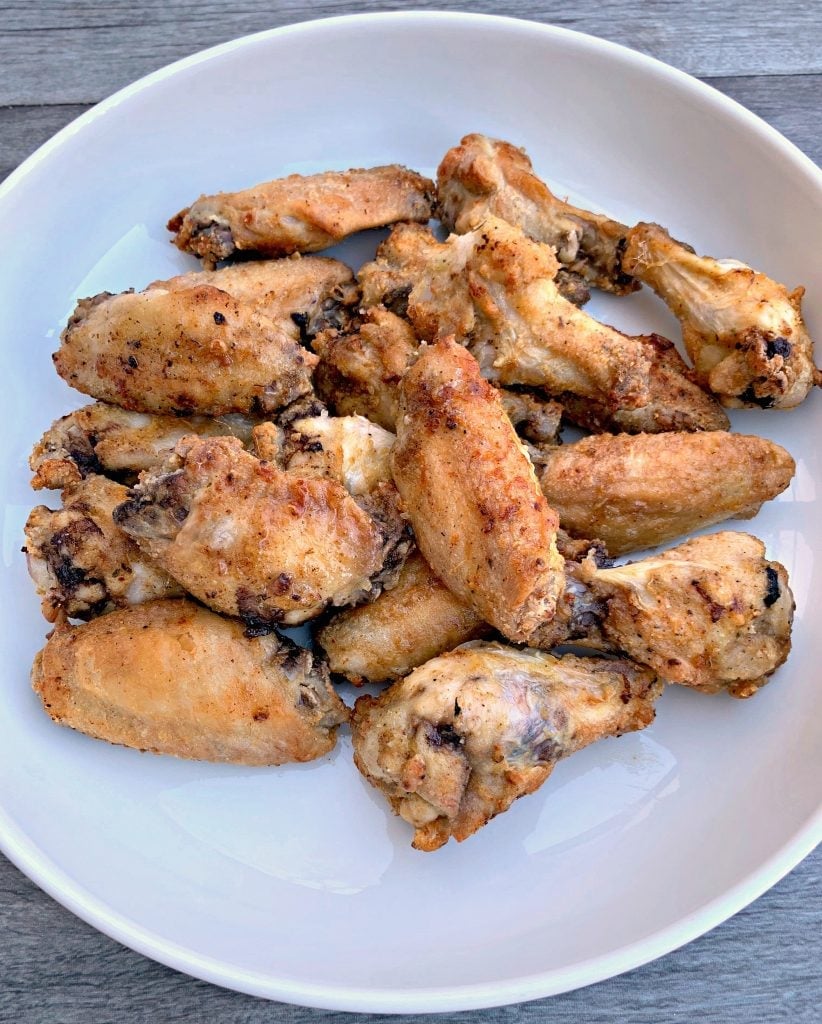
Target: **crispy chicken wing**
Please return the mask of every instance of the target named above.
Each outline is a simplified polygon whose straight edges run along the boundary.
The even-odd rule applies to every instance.
[[[465,642],[488,634],[492,630],[469,606],[453,595],[434,574],[419,552],[415,552],[406,560],[395,586],[383,592],[375,601],[339,612],[317,632],[315,639],[326,653],[331,671],[344,676],[356,685],[366,682],[382,682],[402,676],[430,659]]]
[[[159,413],[197,413],[217,415],[233,412],[270,414],[312,390],[311,371],[318,358],[299,344],[285,329],[253,306],[210,284],[174,285],[169,288],[156,283],[142,293],[102,294],[80,301],[61,337],[61,347],[53,358],[58,373],[69,385],[93,397],[136,411]]]
[[[201,436],[236,436],[246,444],[251,443],[254,420],[237,414],[217,418],[196,416],[184,417],[165,416],[128,411],[104,402],[95,402],[74,411],[54,422],[34,448],[29,461],[33,473],[32,488],[62,489],[93,474],[129,475],[155,467],[168,457],[181,437],[193,434]]]
[[[411,519],[418,546],[438,577],[477,613],[511,640],[525,640],[540,622],[551,619],[564,584],[563,561],[556,548],[557,517],[543,497],[532,466],[503,409],[498,393],[480,376],[478,364],[464,348],[448,338],[425,350],[403,379],[393,463],[394,478]]]
[[[344,605],[378,592],[386,566],[396,573],[395,548],[409,544],[399,510],[369,508],[367,497],[359,505],[335,480],[301,478],[251,456],[235,438],[187,438],[178,444],[175,453],[161,469],[143,474],[130,499],[115,509],[114,521],[139,544],[140,548],[198,599],[218,611],[239,616],[255,627],[278,621],[293,625],[317,616],[328,604]]]
[[[247,251],[270,256],[282,256],[297,252],[313,252],[332,246],[355,232],[403,221],[427,222],[432,214],[434,184],[428,179],[397,164],[367,169],[354,169],[343,172],[332,171],[308,176],[292,175],[237,192],[203,196],[169,220],[168,229],[175,233],[174,245],[199,257],[207,267],[238,252]]]
[[[437,180],[439,216],[448,229],[461,234],[479,227],[489,214],[518,226],[531,238],[554,247],[560,263],[589,284],[619,294],[636,290],[640,285],[622,271],[621,256],[628,227],[604,216],[575,207],[555,197],[544,182],[534,174],[532,164],[524,149],[480,134],[469,134],[447,153],[439,166]]]
[[[414,848],[432,852],[453,837],[458,841],[466,839],[519,797],[533,792],[547,779],[557,761],[599,739],[645,728],[654,718],[654,702],[661,690],[652,673],[629,662],[566,656],[560,659],[544,653],[475,642],[429,662],[384,691],[377,699],[366,695],[357,700],[352,720],[355,760],[361,773],[387,797],[394,811],[415,827]]]
[[[589,398],[582,398],[569,393],[558,396],[567,419],[592,432],[655,433],[673,431],[727,430],[731,426],[728,417],[715,398],[698,385],[694,371],[687,367],[672,342],[656,334],[634,338],[638,342],[643,343],[650,360],[648,381],[649,401],[640,407],[622,407],[617,403],[605,403]]]
[[[173,579],[143,556],[136,544],[115,525],[112,518],[113,510],[129,496],[127,488],[102,476],[93,475],[66,488],[62,493],[63,508],[54,511],[44,506],[34,507],[25,525],[27,565],[38,594],[42,597],[42,611],[48,621],[54,621],[60,611],[73,618],[87,619],[116,608],[142,603],[158,598],[181,596],[183,590]]]
[[[349,712],[331,688],[326,667],[309,653],[274,633],[248,639],[240,622],[223,618],[187,600],[163,600],[117,611],[79,627],[60,622],[35,660],[31,681],[48,714],[56,722],[109,742],[184,758],[252,765],[275,765],[318,758],[334,748],[337,726],[347,720]]]
[[[683,684],[712,694],[726,688],[735,698],[753,695],[788,656],[794,603],[784,566],[766,559],[764,545],[757,538],[739,532],[724,532],[689,540],[659,555],[630,564],[595,570],[589,582],[592,593],[606,604],[602,628],[607,640],[637,662],[650,666],[664,681]]]
[[[765,501],[773,498],[788,486],[795,470],[794,461],[786,450],[763,437],[717,432],[690,433],[593,435],[568,446],[543,448],[540,460],[540,483],[549,504],[558,511],[561,525],[574,536],[600,538],[612,556],[657,545],[728,518],[751,518]]]
[[[642,223],[630,230],[622,264],[641,281],[650,285],[672,310],[682,325],[684,344],[695,365],[698,379],[730,407],[791,408],[799,404],[822,378],[813,361],[813,345],[802,318],[800,305],[804,288],[789,293],[784,286],[734,260],[720,260],[697,256],[690,247],[678,242],[658,225]]]
[[[529,240],[520,229],[489,215],[480,229],[439,242],[428,229],[418,225],[399,225],[379,248],[376,260],[362,268],[359,275],[365,306],[383,303],[387,297],[409,287],[407,315],[418,336],[425,340],[451,335],[470,346],[487,378],[504,385],[540,386],[555,395],[567,392],[620,408],[633,408],[649,402],[648,378],[651,360],[646,345],[594,320],[560,296],[553,279],[559,266],[551,247]]]

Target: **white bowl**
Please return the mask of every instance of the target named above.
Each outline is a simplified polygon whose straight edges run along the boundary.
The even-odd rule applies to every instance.
[[[773,437],[790,448],[799,465],[792,488],[747,525],[790,570],[798,605],[794,651],[771,685],[747,703],[670,688],[647,732],[597,744],[561,764],[545,787],[461,845],[426,856],[410,849],[410,831],[358,777],[346,737],[332,758],[307,767],[255,770],[187,763],[108,746],[51,724],[28,686],[28,668],[46,630],[19,551],[24,516],[39,499],[28,488],[26,452],[53,418],[85,401],[56,378],[49,356],[77,296],[143,284],[194,265],[168,244],[165,219],[201,192],[235,188],[289,173],[397,161],[431,172],[444,151],[470,130],[525,143],[539,171],[558,189],[628,222],[656,219],[704,252],[743,259],[791,285],[807,282],[806,312],[811,331],[822,329],[822,282],[812,274],[822,231],[822,175],[790,143],[730,100],[665,65],[603,41],[521,21],[456,14],[407,13],[333,19],[285,28],[232,42],[153,74],[82,116],[34,155],[0,189],[6,248],[15,247],[2,276],[2,368],[7,392],[1,482],[5,498],[0,737],[0,840],[7,855],[37,883],[84,919],[138,951],[196,976],[246,992],[320,1007],[372,1011],[457,1010],[545,996],[608,977],[665,953],[719,923],[765,890],[808,853],[822,835],[822,720],[818,712],[820,641],[808,621],[822,594],[814,556],[820,535],[820,396],[794,413],[739,413],[734,426]],[[621,300],[598,298],[591,309],[627,329],[677,334],[675,323],[650,292]],[[374,236],[342,248],[355,265],[373,250]]]

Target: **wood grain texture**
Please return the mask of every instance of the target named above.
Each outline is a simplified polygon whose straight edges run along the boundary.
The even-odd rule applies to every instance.
[[[632,46],[702,77],[768,120],[816,161],[822,161],[819,114],[822,109],[822,45],[818,4],[788,0],[726,0],[722,5],[705,0],[653,0],[639,5],[629,0],[575,0],[441,3],[422,0],[390,4],[341,0],[236,0],[232,3],[185,0],[22,0],[0,4],[0,178],[86,107],[151,70],[215,43],[272,26],[359,10],[444,9],[506,13],[582,30]],[[713,932],[658,961],[597,986],[544,1001],[482,1012],[446,1015],[440,1019],[481,1024],[536,1024],[549,1019],[553,1024],[670,1024],[703,1020],[731,1024],[815,1024],[822,1019],[822,850],[817,851],[767,894]],[[71,916],[0,856],[0,1022],[19,1024],[164,1024],[170,1022],[244,1024],[366,1021],[418,1021],[422,1018],[354,1016],[265,1003],[185,977],[129,951]]]

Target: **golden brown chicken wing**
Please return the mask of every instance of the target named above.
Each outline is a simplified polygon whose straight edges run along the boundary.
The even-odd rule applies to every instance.
[[[730,407],[791,408],[799,404],[822,378],[814,364],[812,342],[803,321],[800,306],[804,288],[798,288],[791,293],[782,285],[734,260],[717,260],[696,255],[691,248],[671,238],[664,229],[654,224],[642,223],[630,230],[622,265],[657,292],[681,322],[685,347],[694,363],[698,380]]]
[[[785,449],[762,437],[718,432],[688,433],[594,435],[567,446],[543,448],[540,459],[540,483],[549,504],[558,511],[561,525],[574,536],[601,538],[611,556],[657,545],[728,518],[749,518],[756,514],[764,501],[772,499],[787,487],[795,471],[794,461]]]
[[[469,345],[487,378],[502,385],[526,385],[544,388],[553,395],[568,392],[622,409],[646,404],[650,397],[648,383],[650,356],[644,344],[592,319],[561,296],[553,280],[559,265],[551,247],[529,240],[520,229],[489,215],[480,229],[439,242],[428,229],[417,225],[399,225],[379,248],[376,260],[362,268],[359,275],[365,306],[382,304],[386,297],[409,286],[407,316],[418,336],[426,341],[450,335]]]
[[[512,640],[525,640],[539,623],[552,617],[564,584],[563,561],[556,548],[557,517],[544,498],[527,455],[503,409],[498,393],[480,376],[478,364],[466,350],[452,340],[443,340],[425,350],[403,379],[393,463],[394,478],[408,512],[420,550],[438,577],[480,616]]]
[[[405,563],[394,587],[383,591],[375,601],[338,612],[314,637],[326,654],[332,672],[344,676],[356,685],[366,682],[377,683],[402,676],[432,658],[465,642],[488,634],[492,630],[469,606],[453,595],[434,574],[419,552],[414,552]]]
[[[605,602],[606,612],[601,626],[608,641],[637,662],[650,666],[664,681],[683,684],[712,694],[726,688],[734,697],[750,697],[785,660],[789,652],[794,603],[784,566],[766,559],[763,542],[745,533],[724,532],[689,540],[659,555],[630,564],[595,570],[589,582],[592,593]]]
[[[237,192],[203,196],[169,220],[168,229],[175,233],[174,245],[199,257],[207,267],[238,252],[245,251],[272,256],[282,256],[297,252],[313,252],[332,246],[355,232],[403,221],[427,222],[432,214],[434,184],[428,179],[397,164],[367,169],[354,169],[343,172],[332,171],[309,176],[293,175]]]
[[[624,273],[620,262],[628,227],[601,215],[575,207],[555,197],[544,182],[534,174],[532,164],[524,149],[480,134],[469,134],[446,154],[439,167],[437,176],[438,214],[448,229],[462,234],[477,228],[491,215],[518,226],[531,238],[554,247],[560,263],[589,284],[620,295],[635,290],[640,284]]]
[[[390,512],[361,507],[337,482],[326,479],[304,479],[251,456],[235,438],[186,439],[179,443],[173,456],[159,470],[143,474],[130,499],[115,509],[114,520],[150,558],[180,582],[186,590],[217,611],[239,616],[255,628],[275,621],[294,625],[316,616],[328,605],[345,605],[379,592],[385,567],[396,573],[395,549],[408,543],[397,508],[391,530],[385,527]]]
[[[362,774],[387,797],[394,811],[415,827],[414,848],[432,852],[453,837],[458,841],[466,839],[519,797],[533,792],[547,779],[557,761],[599,739],[645,728],[654,718],[654,702],[661,690],[652,673],[627,662],[566,656],[561,659],[539,652],[476,642],[431,661],[384,691],[377,699],[366,695],[357,700],[352,721],[355,761]]]
[[[96,398],[131,410],[155,413],[196,413],[218,415],[232,412],[269,414],[311,391],[311,370],[318,360],[276,322],[220,288],[205,284],[165,287],[155,284],[142,293],[102,294],[80,301],[61,337],[61,347],[53,357],[58,374],[73,387]]]
[[[248,639],[240,622],[223,618],[187,600],[163,600],[117,611],[79,627],[60,622],[35,660],[31,681],[52,720],[108,742],[184,758],[250,765],[275,765],[318,758],[334,748],[337,726],[348,719],[348,711],[330,686],[327,669],[307,652],[274,633]]]
[[[113,523],[112,511],[128,497],[127,488],[102,476],[93,475],[66,488],[62,495],[63,508],[54,511],[44,506],[34,507],[25,525],[25,549],[29,572],[42,599],[42,613],[48,621],[55,621],[60,611],[73,618],[88,619],[116,608],[143,603],[158,598],[182,596],[183,591],[179,584],[142,554],[137,545]]]

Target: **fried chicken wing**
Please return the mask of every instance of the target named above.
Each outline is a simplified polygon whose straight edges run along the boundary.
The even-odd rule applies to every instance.
[[[498,393],[480,376],[478,364],[464,348],[448,338],[425,350],[400,383],[401,405],[393,457],[394,478],[409,515],[420,550],[438,577],[480,616],[512,640],[525,640],[540,622],[551,619],[564,584],[563,561],[556,548],[557,516],[544,499],[532,466],[503,409]]]
[[[428,179],[397,164],[367,169],[354,169],[343,172],[332,171],[308,176],[295,174],[237,192],[203,196],[169,220],[168,229],[175,233],[174,245],[199,257],[207,267],[242,251],[281,257],[296,252],[314,252],[334,245],[353,233],[402,221],[428,222],[432,214],[434,183]]]
[[[196,416],[184,417],[164,416],[128,411],[104,402],[94,402],[55,421],[35,446],[29,460],[34,476],[31,482],[34,489],[61,489],[95,474],[127,475],[154,468],[170,455],[178,441],[188,435],[238,437],[246,445],[251,443],[254,420],[237,414],[217,418]]]
[[[591,590],[607,607],[601,627],[607,639],[634,660],[653,669],[667,682],[684,684],[710,694],[726,688],[735,698],[753,695],[786,659],[791,647],[790,635],[794,604],[784,566],[766,559],[764,545],[756,538],[745,533],[723,532],[690,540],[655,557],[630,564],[595,570],[590,581]]]
[[[304,477],[323,477],[340,482],[350,494],[356,496],[368,494],[381,482],[392,483],[391,453],[395,440],[395,435],[362,416],[324,416],[299,418],[285,431],[278,462],[289,472]]]
[[[526,385],[544,388],[551,394],[571,393],[619,408],[632,408],[648,403],[650,356],[644,344],[594,320],[560,296],[553,278],[559,265],[551,247],[529,240],[520,229],[489,215],[480,229],[439,242],[428,229],[417,225],[399,225],[379,248],[376,260],[361,269],[359,276],[365,306],[381,304],[391,295],[408,288],[407,316],[419,338],[426,340],[452,335],[469,346],[487,378],[502,385]]]
[[[648,381],[649,399],[646,404],[635,408],[622,407],[617,403],[605,403],[567,393],[558,397],[567,419],[592,432],[656,433],[670,431],[708,431],[729,429],[730,423],[726,414],[714,397],[700,387],[693,370],[687,367],[671,341],[655,334],[634,338],[638,342],[643,343],[650,360]]]
[[[787,487],[795,471],[794,459],[782,447],[762,437],[718,432],[689,433],[593,435],[568,446],[543,448],[540,460],[540,483],[549,504],[558,511],[561,525],[574,536],[600,538],[612,556],[657,545],[728,518],[750,518],[758,512],[763,502],[773,498]]]
[[[432,658],[465,642],[488,634],[492,630],[470,607],[454,595],[434,574],[419,552],[414,552],[406,561],[394,587],[381,593],[375,601],[341,611],[317,632],[315,639],[325,652],[332,672],[344,676],[356,685],[366,682],[379,683],[402,676]]]
[[[534,174],[533,166],[524,149],[480,134],[469,134],[446,154],[437,170],[438,214],[449,230],[462,234],[479,227],[488,216],[492,215],[520,227],[530,238],[554,247],[560,264],[589,284],[620,295],[637,289],[639,284],[623,272],[621,259],[628,227],[604,216],[575,207],[555,197],[544,182]]]
[[[548,777],[557,761],[597,740],[646,727],[654,719],[654,702],[661,690],[652,673],[628,662],[566,656],[560,659],[540,652],[475,642],[425,664],[375,698],[365,695],[356,702],[352,722],[355,764],[370,783],[384,793],[395,812],[415,828],[413,847],[425,851],[437,850],[452,837],[462,842],[521,796],[534,792]]]
[[[58,374],[73,387],[93,397],[131,410],[153,413],[271,413],[312,390],[311,371],[318,358],[295,341],[291,334],[251,305],[210,284],[174,285],[170,288],[156,284],[141,293],[103,294],[80,301],[61,337],[61,346],[53,358]]]
[[[681,322],[685,347],[694,363],[698,380],[730,407],[793,408],[801,402],[815,384],[822,383],[822,375],[813,362],[813,345],[801,316],[802,287],[790,293],[783,286],[736,260],[721,260],[697,256],[691,248],[671,238],[664,229],[654,224],[642,223],[630,230],[622,264],[636,277],[654,289]]]
[[[25,549],[29,573],[42,600],[42,613],[52,623],[61,611],[69,617],[87,619],[116,608],[143,603],[158,598],[182,596],[183,590],[173,579],[144,556],[135,543],[113,524],[112,511],[128,497],[127,488],[102,476],[93,475],[66,488],[62,495],[63,508],[54,511],[44,506],[34,507],[25,524]]]
[[[348,719],[348,711],[331,687],[326,666],[276,633],[248,639],[240,622],[223,618],[187,600],[161,600],[113,612],[78,628],[61,621],[35,659],[31,681],[53,721],[112,743],[183,758],[251,765],[274,765],[312,760],[330,752],[336,743],[336,727]]]
[[[234,438],[187,438],[178,444],[174,454],[160,469],[143,474],[130,499],[114,510],[115,521],[151,559],[174,577],[190,593],[217,611],[240,617],[253,626],[279,621],[291,625],[316,617],[327,605],[345,605],[378,591],[378,580],[398,543],[408,542],[402,534],[387,534],[379,517],[359,505],[335,480],[302,478],[253,457]]]

